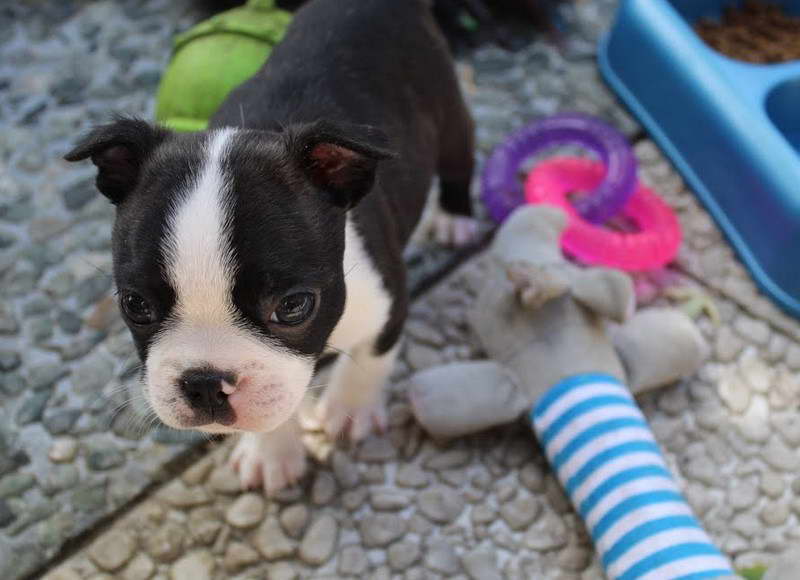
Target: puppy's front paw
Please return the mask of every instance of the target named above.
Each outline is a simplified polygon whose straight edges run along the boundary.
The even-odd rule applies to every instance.
[[[306,471],[306,452],[301,440],[296,434],[274,433],[247,433],[242,435],[231,455],[230,462],[238,473],[243,488],[250,489],[263,485],[264,492],[270,497],[283,488],[296,484]]]
[[[317,416],[326,434],[332,439],[343,437],[353,442],[361,441],[373,431],[381,433],[387,429],[387,418],[384,402],[379,396],[376,402],[359,404],[349,404],[333,393],[327,390],[317,405]]]
[[[455,215],[441,211],[434,217],[433,228],[433,234],[436,242],[442,245],[454,247],[461,247],[467,245],[476,238],[478,231],[478,224],[476,220],[470,217]]]

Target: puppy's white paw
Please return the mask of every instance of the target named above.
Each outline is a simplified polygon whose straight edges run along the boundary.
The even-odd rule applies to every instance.
[[[251,489],[262,485],[266,495],[271,496],[282,489],[297,483],[306,472],[306,451],[299,436],[295,433],[247,433],[241,436],[230,457],[231,464],[238,473],[243,489]]]
[[[442,245],[454,247],[461,247],[468,244],[477,237],[478,229],[478,224],[476,220],[470,217],[455,215],[441,211],[434,217],[433,228],[433,235],[436,242]]]
[[[388,422],[384,402],[380,396],[376,402],[357,404],[349,404],[340,397],[330,391],[326,391],[317,405],[317,416],[326,434],[332,439],[343,437],[352,442],[357,442],[363,439],[373,432],[382,433],[386,431]]]

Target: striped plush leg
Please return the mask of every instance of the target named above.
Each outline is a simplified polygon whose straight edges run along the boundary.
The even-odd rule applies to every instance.
[[[585,374],[566,379],[547,392],[536,404],[531,414],[535,431],[554,470],[591,534],[608,577],[613,580],[698,580],[734,575],[728,561],[713,544],[693,514],[666,465],[663,456],[643,415],[626,387],[613,377],[599,374]]]

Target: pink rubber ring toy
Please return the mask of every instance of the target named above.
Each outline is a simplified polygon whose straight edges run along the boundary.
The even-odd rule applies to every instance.
[[[528,203],[553,205],[564,209],[569,217],[569,222],[561,240],[562,248],[583,263],[613,267],[628,271],[645,271],[660,268],[673,260],[677,254],[681,244],[682,236],[680,225],[672,209],[651,190],[639,183],[635,192],[619,213],[635,223],[639,231],[633,232],[615,231],[602,226],[589,223],[580,216],[567,197],[570,193],[578,191],[591,191],[603,180],[605,169],[602,163],[588,159],[568,157],[546,160],[537,165],[528,175],[525,186],[526,199]]]

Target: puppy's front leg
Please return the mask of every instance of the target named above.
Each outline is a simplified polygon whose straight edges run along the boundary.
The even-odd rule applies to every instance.
[[[319,402],[317,410],[324,429],[330,438],[334,438],[342,434],[352,441],[361,440],[373,430],[384,431],[387,423],[383,390],[391,372],[398,353],[398,344],[391,348],[388,352],[381,354],[376,353],[374,339],[359,344],[349,353],[341,353],[334,365],[329,384]]]
[[[246,433],[242,435],[232,453],[230,461],[239,475],[243,488],[255,488],[262,484],[265,492],[269,496],[286,487],[294,484],[304,475],[306,468],[306,452],[301,439],[301,431],[296,415],[272,432],[264,433]]]

